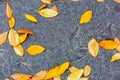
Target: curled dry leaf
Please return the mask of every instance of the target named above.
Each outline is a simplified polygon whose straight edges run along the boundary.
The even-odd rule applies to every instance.
[[[120,3],[120,0],[113,0],[117,3]]]
[[[117,53],[113,55],[110,61],[111,62],[118,60],[120,60],[120,53]]]
[[[77,70],[79,70],[79,69],[73,66],[69,68],[69,70],[71,73]]]
[[[46,8],[47,6],[47,4],[43,4],[36,10],[39,11],[42,9]]]
[[[45,8],[39,11],[37,11],[41,16],[46,18],[50,18],[54,17],[58,15],[58,11],[52,10],[54,9]]]
[[[20,45],[18,45],[14,47],[13,48],[16,54],[20,56],[24,56],[24,47],[23,49],[22,45],[18,44]]]
[[[3,45],[5,42],[7,38],[8,32],[7,30],[6,32],[5,32],[1,34],[0,35],[0,45]]]
[[[83,73],[83,69],[80,69],[75,71],[71,73],[70,73],[67,79],[68,80],[79,80]]]
[[[15,46],[17,46],[19,43],[19,36],[17,32],[13,29],[10,29],[8,36],[8,38],[10,45]]]
[[[29,14],[24,14],[25,18],[30,21],[36,23],[38,22],[36,18],[33,16]]]
[[[53,80],[62,80],[61,77],[62,76],[56,76],[58,77],[54,77]]]
[[[89,78],[87,77],[83,77],[78,80],[89,80]]]
[[[115,42],[111,40],[103,40],[99,42],[99,45],[105,49],[109,50],[113,50],[113,49],[117,48],[118,44]]]
[[[6,14],[7,18],[10,18],[8,19],[12,18],[13,13],[11,8],[9,4],[7,2],[6,9]]]
[[[84,67],[84,73],[83,71],[84,76],[89,76],[91,72],[91,66],[87,65]]]
[[[88,45],[88,49],[90,53],[93,57],[96,57],[97,56],[99,51],[99,47],[98,42],[94,39],[93,39],[89,41]]]
[[[32,46],[28,47],[26,51],[28,52],[28,54],[32,55],[36,55],[40,54],[45,51],[45,48],[43,46],[39,45],[30,45]]]
[[[32,35],[35,33],[33,31],[26,29],[20,29],[16,32],[21,33],[33,34]]]
[[[80,18],[80,24],[88,23],[92,18],[92,10],[88,10],[84,12]]]
[[[56,10],[54,11],[58,11],[57,6],[55,4],[51,9]]]
[[[13,28],[15,25],[15,18],[13,17],[11,18],[10,18],[8,23],[10,28]]]
[[[20,38],[20,43],[22,43],[26,40],[27,36],[27,33],[24,33],[26,34],[22,34],[19,38]]]

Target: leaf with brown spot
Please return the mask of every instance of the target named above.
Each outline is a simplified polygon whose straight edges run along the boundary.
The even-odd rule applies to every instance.
[[[32,34],[33,36],[34,32],[28,29],[20,29],[16,32],[21,33],[23,33]]]
[[[18,44],[20,45],[18,45],[14,47],[13,48],[16,54],[20,56],[24,56],[24,47],[23,49],[22,45]]]
[[[27,36],[27,33],[20,35],[19,39],[20,37],[20,43],[22,43],[26,40]]]
[[[6,32],[5,32],[1,34],[0,35],[0,45],[3,45],[5,42],[7,38],[8,32],[7,30]]]
[[[7,18],[10,18],[8,19],[12,18],[13,13],[12,10],[12,9],[8,3],[7,2],[6,9],[6,14]]]
[[[15,18],[13,16],[11,19],[10,17],[8,24],[10,28],[13,28],[15,25]]]

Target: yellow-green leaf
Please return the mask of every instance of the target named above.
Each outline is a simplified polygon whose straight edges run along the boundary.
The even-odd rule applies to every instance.
[[[84,73],[83,71],[84,76],[89,76],[91,72],[91,66],[87,65],[84,67]]]
[[[18,44],[20,45],[13,47],[14,50],[16,54],[20,56],[24,56],[24,47],[23,49],[22,45]]]
[[[7,38],[8,32],[7,30],[6,32],[5,32],[1,34],[0,35],[0,45],[4,44]]]
[[[43,46],[39,45],[30,45],[32,46],[28,47],[26,51],[28,52],[28,54],[32,55],[36,55],[40,54],[45,51],[45,48]]]
[[[92,18],[92,10],[88,10],[84,12],[80,18],[80,24],[88,23]]]
[[[36,18],[33,16],[29,14],[24,14],[25,18],[30,21],[36,23],[38,22]]]
[[[96,57],[97,56],[99,51],[99,47],[98,42],[94,39],[93,39],[89,41],[88,45],[88,49],[90,53],[93,57]]]
[[[111,62],[118,60],[120,60],[120,53],[117,53],[113,55],[110,61]]]
[[[27,33],[23,34],[20,36],[20,43],[23,43],[26,39],[27,37]]]

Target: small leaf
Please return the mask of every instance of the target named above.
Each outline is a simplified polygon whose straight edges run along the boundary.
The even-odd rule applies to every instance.
[[[36,18],[33,16],[29,14],[24,14],[25,18],[30,21],[36,23],[38,22]]]
[[[7,18],[10,18],[8,19],[12,18],[13,13],[11,8],[9,4],[7,2],[6,9],[6,14]]]
[[[99,42],[99,45],[103,48],[108,50],[112,50],[116,48],[117,48],[118,44],[115,42],[111,40],[103,40]]]
[[[120,52],[120,43],[116,48],[116,50]]]
[[[115,43],[120,44],[119,38],[117,37],[115,37],[114,40]]]
[[[16,32],[21,33],[33,34],[32,35],[35,33],[33,31],[26,29],[20,29]]]
[[[5,78],[5,80],[11,80],[9,78]]]
[[[51,1],[49,0],[42,0],[40,1],[46,4],[51,4]]]
[[[88,49],[90,53],[93,57],[96,57],[97,56],[99,51],[99,47],[98,42],[94,39],[93,39],[89,41],[88,45]]]
[[[117,3],[120,3],[120,0],[113,0]]]
[[[19,43],[19,36],[17,32],[13,29],[10,29],[8,36],[8,38],[10,45],[15,46],[17,46]]]
[[[89,80],[89,78],[87,77],[83,77],[78,80]]]
[[[104,0],[97,0],[97,2],[104,2]]]
[[[57,6],[55,5],[50,9],[57,11],[58,11]]]
[[[10,18],[8,23],[10,28],[13,28],[15,25],[15,18],[13,17],[11,18]]]
[[[82,15],[80,19],[80,24],[88,23],[92,18],[92,10],[89,10],[85,11]]]
[[[61,77],[62,76],[56,76],[58,77],[54,77],[53,80],[62,80]]]
[[[7,38],[8,32],[7,30],[6,32],[5,32],[1,34],[0,35],[0,45],[3,45],[5,42]]]
[[[69,68],[69,70],[71,73],[77,70],[79,70],[79,69],[73,66]]]
[[[50,18],[54,17],[58,15],[58,12],[52,9],[46,8],[44,9],[43,9],[39,11],[37,11],[41,16],[46,18]]]
[[[111,62],[118,60],[120,60],[120,53],[117,53],[113,55],[110,61]]]
[[[13,47],[14,50],[16,54],[20,56],[24,56],[24,50],[22,46],[23,45],[18,44],[20,45]]]
[[[42,9],[46,8],[47,6],[47,4],[43,4],[36,10],[39,11]]]
[[[87,65],[84,67],[84,72],[83,73],[85,77],[86,75],[86,77],[90,75],[91,71],[91,66]]]
[[[28,54],[32,55],[36,55],[40,54],[45,51],[45,48],[43,46],[39,45],[34,45],[30,46],[29,48],[27,48],[26,52],[27,50]]]
[[[19,38],[20,38],[20,43],[22,43],[26,40],[27,36],[27,33],[24,33],[26,34],[22,34]]]

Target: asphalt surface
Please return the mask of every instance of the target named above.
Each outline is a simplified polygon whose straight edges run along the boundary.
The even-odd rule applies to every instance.
[[[66,61],[70,61],[71,65],[76,67],[81,68],[88,64],[92,66],[92,72],[90,76],[90,80],[120,80],[120,61],[115,61],[117,62],[110,63],[111,56],[117,52],[118,51],[114,50],[109,51],[102,48],[100,48],[99,54],[97,57],[97,61],[91,56],[90,55],[87,49],[87,47],[88,41],[94,38],[98,41],[102,40],[103,39],[114,39],[115,36],[118,36],[120,39],[120,4],[115,3],[113,0],[106,0],[102,3],[97,3],[96,0],[81,0],[77,2],[72,2],[69,0],[59,0],[55,2],[55,3],[58,8],[59,14],[58,16],[54,18],[48,19],[42,17],[37,13],[35,11],[42,3],[38,0],[10,0],[9,3],[11,6],[13,10],[13,15],[15,16],[16,20],[15,30],[17,30],[23,28],[32,29],[30,30],[34,31],[35,35],[29,35],[27,39],[23,44],[23,45],[25,49],[31,45],[34,44],[38,44],[42,45],[46,48],[45,52],[39,55],[35,56],[31,56],[26,53],[24,57],[20,57],[16,55],[12,48],[9,44],[8,39],[7,41],[4,45],[0,46],[0,80],[4,80],[5,77],[9,77],[12,73],[18,72],[32,74],[32,75],[41,70],[47,70]],[[3,0],[0,3],[0,33],[9,30],[8,21],[5,14],[5,8],[6,4]],[[84,11],[88,10],[90,9],[94,10],[93,11],[93,17],[91,21],[89,23],[82,25],[79,24],[79,19],[81,15]],[[33,15],[38,19],[38,23],[36,24],[29,21],[24,18],[24,13],[28,13]],[[62,80],[67,80],[67,77],[69,73],[69,70],[62,75]],[[48,6],[50,7],[54,4],[52,4]]]

